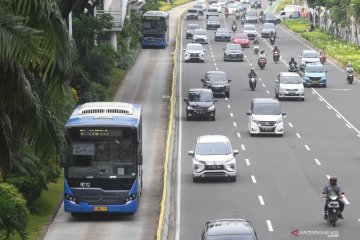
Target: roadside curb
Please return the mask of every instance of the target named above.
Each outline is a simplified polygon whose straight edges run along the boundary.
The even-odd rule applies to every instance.
[[[41,240],[43,240],[45,237],[48,230],[50,226],[54,220],[57,214],[60,209],[63,202],[63,197],[60,197],[54,208],[53,212],[49,218],[47,224],[43,226],[42,230],[41,231],[40,236],[39,236]]]

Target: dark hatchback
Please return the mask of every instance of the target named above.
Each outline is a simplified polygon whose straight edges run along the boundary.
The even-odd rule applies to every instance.
[[[243,62],[244,61],[244,57],[241,45],[239,44],[232,44],[230,43],[226,45],[226,48],[224,48],[224,61],[239,61]]]
[[[198,24],[188,24],[188,26],[186,28],[186,39],[193,38],[193,34],[196,29],[200,29],[200,25]]]
[[[186,119],[188,120],[196,118],[202,118],[211,119],[213,122],[215,119],[215,107],[214,102],[218,101],[214,99],[212,90],[210,89],[198,88],[196,89],[189,89],[187,97],[184,101],[186,104]]]
[[[215,41],[225,41],[229,42],[231,39],[231,32],[226,28],[218,28],[215,33]]]
[[[223,239],[230,240],[258,240],[256,232],[250,221],[243,219],[221,219],[217,220],[209,221],[206,224],[201,236],[201,240],[225,240]]]
[[[220,28],[220,20],[219,16],[209,16],[207,22],[207,29],[215,29]]]
[[[226,73],[222,71],[209,71],[205,74],[205,78],[200,80],[203,84],[203,88],[207,88],[211,89],[214,95],[223,95],[227,98],[231,97],[230,96],[230,84],[229,84],[231,81],[228,77]]]

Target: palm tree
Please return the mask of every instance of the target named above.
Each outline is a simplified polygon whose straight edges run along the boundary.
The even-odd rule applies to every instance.
[[[57,107],[62,105],[68,91],[68,85],[72,72],[72,63],[75,58],[73,42],[69,39],[66,26],[61,16],[56,0],[0,0],[0,128],[0,172],[5,179],[13,170],[31,175],[35,173],[39,174],[38,164],[34,161],[34,157],[47,164],[58,156],[63,139],[63,126],[58,117]],[[29,158],[29,148],[34,155]]]

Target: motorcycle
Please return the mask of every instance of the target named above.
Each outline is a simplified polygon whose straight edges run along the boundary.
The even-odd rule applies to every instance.
[[[232,26],[232,31],[235,32],[236,32],[237,28],[237,27],[234,23]]]
[[[273,61],[276,63],[278,63],[280,56],[278,51],[275,51],[273,54]]]
[[[245,23],[245,17],[241,17],[241,24],[244,25]]]
[[[229,13],[227,12],[225,12],[225,18],[227,19],[229,17]]]
[[[324,54],[320,54],[319,59],[320,57],[320,61],[323,65],[326,61],[326,55]]]
[[[336,222],[339,218],[340,208],[339,200],[340,201],[339,197],[337,194],[333,194],[328,197],[327,210],[327,219],[326,219],[334,228],[335,226]]]
[[[275,37],[274,36],[270,36],[269,40],[270,38],[270,44],[273,45],[274,45],[275,41]]]
[[[251,89],[251,90],[255,90],[256,86],[256,82],[257,82],[255,77],[254,76],[250,76],[252,77],[249,79],[249,85]]]
[[[347,80],[349,84],[352,84],[353,83],[354,75],[353,77],[353,72],[348,72],[347,76]]]
[[[266,63],[266,61],[264,57],[260,57],[258,60],[258,65],[261,69],[262,71],[265,67]]]
[[[299,73],[299,68],[297,67],[298,66],[293,63],[289,65],[288,71],[291,72],[295,72]]]
[[[257,56],[259,51],[259,46],[258,45],[254,45],[253,48],[254,48],[254,52]]]

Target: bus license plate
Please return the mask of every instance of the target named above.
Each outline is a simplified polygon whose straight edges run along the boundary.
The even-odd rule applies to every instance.
[[[108,210],[108,208],[104,206],[100,206],[98,207],[94,207],[94,212],[107,212]]]

